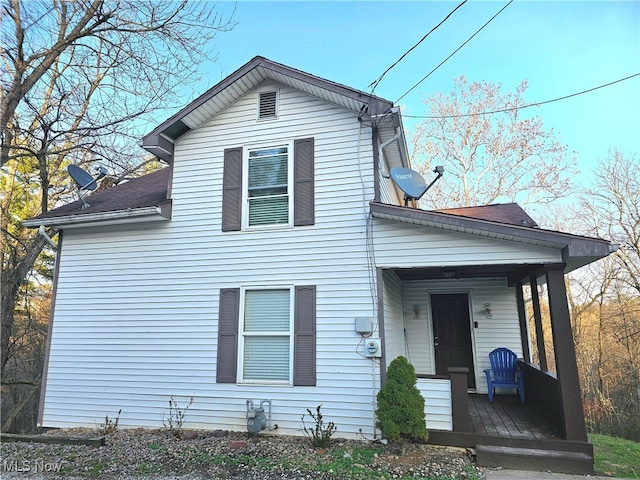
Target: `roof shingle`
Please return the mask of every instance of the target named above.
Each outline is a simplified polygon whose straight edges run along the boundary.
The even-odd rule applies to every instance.
[[[170,168],[164,168],[158,171],[136,178],[104,190],[97,191],[86,197],[86,201],[91,205],[87,208],[82,208],[82,202],[78,200],[39,215],[36,219],[48,219],[73,216],[79,216],[99,213],[133,209],[156,206],[161,206],[168,201],[167,196]]]
[[[538,224],[516,203],[511,203],[507,204],[494,204],[490,205],[443,209],[433,210],[435,212],[448,214],[484,220],[513,225],[537,228]]]

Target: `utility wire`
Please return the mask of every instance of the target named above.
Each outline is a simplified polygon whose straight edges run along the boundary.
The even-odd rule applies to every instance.
[[[514,0],[510,0],[507,4],[492,17],[483,25],[461,45],[452,53],[447,57],[437,66],[413,86],[394,102],[396,104],[409,93],[432,74],[453,56],[461,49],[482,30],[490,23],[511,4]]]
[[[408,50],[394,63],[382,73],[382,75],[368,86],[371,90],[372,94],[385,75],[401,61],[412,51],[419,45],[432,33],[451,17],[461,6],[465,4],[469,0],[464,0],[453,10],[439,23],[434,27],[425,35],[413,46]]]
[[[547,104],[563,100],[591,92],[603,88],[628,80],[635,77],[640,76],[640,72],[602,85],[601,85],[585,90],[549,100],[508,108],[482,112],[443,116],[428,116],[406,115],[402,117],[411,118],[437,119],[459,118],[464,117],[468,117],[482,115],[486,115],[524,109]]]

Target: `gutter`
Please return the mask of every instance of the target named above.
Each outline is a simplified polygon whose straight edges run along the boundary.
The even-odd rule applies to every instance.
[[[59,217],[35,219],[27,220],[23,222],[23,226],[32,228],[37,227],[42,228],[46,226],[56,227],[77,228],[85,226],[89,224],[110,225],[132,223],[149,221],[170,220],[171,216],[171,203],[161,207],[155,206],[142,208],[86,214]]]

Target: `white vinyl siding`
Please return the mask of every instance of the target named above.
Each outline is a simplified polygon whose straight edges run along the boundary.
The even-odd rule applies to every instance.
[[[403,321],[399,322],[393,309],[386,307],[387,295],[385,295],[385,337],[391,337],[393,345],[399,345],[401,335],[406,349],[399,353],[395,347],[392,354],[387,348],[387,364],[399,354],[404,354],[413,365],[418,375],[435,375],[435,357],[430,295],[434,293],[468,293],[470,301],[470,308],[473,355],[475,368],[477,390],[481,393],[487,393],[483,369],[489,368],[488,353],[499,346],[506,346],[521,355],[521,347],[518,315],[514,289],[507,287],[505,279],[469,279],[404,281],[398,286],[398,277],[391,271],[384,271],[385,292],[395,291],[396,299],[402,298]],[[417,386],[425,400],[425,412],[428,429],[453,430],[450,379],[417,378]],[[492,303],[493,315],[491,319],[487,319],[483,309],[486,302]],[[477,328],[472,328],[475,320],[479,323]]]
[[[245,290],[244,294],[242,331],[240,349],[240,382],[268,382],[291,383],[291,371],[292,349],[293,345],[291,340],[293,323],[291,316],[292,312],[292,298],[291,289],[278,289],[276,290]]]
[[[337,437],[373,436],[375,396],[379,387],[379,366],[362,356],[362,338],[354,330],[354,317],[376,316],[367,243],[368,202],[374,195],[371,128],[359,122],[357,114],[281,85],[265,83],[264,89],[278,90],[278,121],[256,121],[256,91],[249,92],[201,127],[186,134],[176,142],[172,188],[173,208],[171,221],[130,227],[83,228],[63,232],[42,423],[45,427],[93,426],[122,409],[120,426],[160,428],[171,396],[182,405],[194,398],[184,427],[246,431],[246,399],[271,399],[278,434],[300,434],[300,416],[321,402],[324,417],[338,426]],[[316,289],[316,386],[216,383],[217,336],[221,288],[278,289],[285,285],[314,285]],[[301,227],[261,228],[222,232],[223,151],[230,148],[290,145],[292,141],[308,138],[314,140],[314,224]],[[561,252],[372,219],[376,267],[560,261]],[[488,352],[498,343],[514,346],[517,335],[514,295],[505,286],[469,285],[475,315],[487,301],[493,305],[493,319],[483,319],[474,335],[478,354],[477,373],[488,363]],[[385,334],[389,356],[403,351],[402,315],[411,314],[414,300],[406,297],[396,274],[385,275]],[[410,347],[411,361],[420,366],[419,354]],[[407,323],[407,331],[424,326]]]
[[[439,280],[409,281],[403,283],[404,313],[407,347],[407,356],[416,369],[417,374],[435,375],[435,358],[430,300],[430,293],[468,293],[470,300],[471,328],[477,390],[482,393],[487,392],[483,369],[490,367],[488,353],[495,348],[502,346],[509,348],[522,357],[518,312],[514,288],[508,288],[504,279],[462,279],[458,280]],[[484,303],[491,303],[493,312],[492,319],[485,318]],[[418,305],[420,311],[419,318],[414,318],[413,305]],[[473,323],[477,322],[477,328],[472,328]]]
[[[428,429],[453,431],[451,388],[451,382],[447,379],[430,379],[418,378],[416,386],[425,400],[425,416]]]
[[[401,355],[406,357],[411,362],[407,354],[405,347],[403,308],[402,282],[393,271],[383,271],[383,294],[384,316],[384,348],[386,364],[386,369],[394,359]]]
[[[120,426],[158,428],[171,395],[181,403],[194,396],[184,427],[246,431],[246,399],[271,399],[278,434],[300,434],[300,416],[321,402],[324,417],[338,426],[338,436],[360,438],[360,433],[373,436],[373,401],[379,385],[379,368],[362,356],[361,336],[354,332],[354,317],[374,315],[365,239],[366,219],[361,188],[353,188],[353,179],[362,174],[367,199],[373,199],[373,172],[370,128],[363,125],[359,144],[360,127],[356,114],[285,87],[279,87],[279,121],[256,122],[256,93],[251,91],[205,125],[185,135],[176,145],[173,178],[173,214],[171,222],[134,228],[79,229],[64,233],[43,424],[52,427],[93,426],[122,409]],[[316,386],[305,386],[216,383],[217,333],[220,289],[242,286],[247,289],[280,288],[284,285],[316,285]],[[315,224],[303,227],[260,228],[229,232],[221,232],[223,159],[225,149],[241,146],[260,147],[278,145],[314,137]],[[362,160],[360,169],[356,159],[359,150]]]
[[[382,203],[394,205],[404,205],[403,196],[399,194],[399,190],[393,181],[389,172],[391,170],[383,152],[382,158],[379,159],[380,167],[378,177],[380,201]]]
[[[443,266],[450,267],[461,265],[512,264],[558,263],[563,261],[561,250],[522,244],[505,240],[499,240],[470,234],[444,231],[421,226],[376,219],[374,223],[374,231],[373,238],[377,265],[381,267],[396,267]]]

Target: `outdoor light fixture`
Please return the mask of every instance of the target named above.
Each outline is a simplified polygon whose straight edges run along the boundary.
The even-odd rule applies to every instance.
[[[456,276],[456,271],[454,270],[444,270],[443,269],[442,274],[443,277],[448,279],[453,278]]]
[[[486,303],[484,304],[485,310],[485,314],[486,318],[490,319],[493,315],[492,313],[491,304],[490,303]]]

